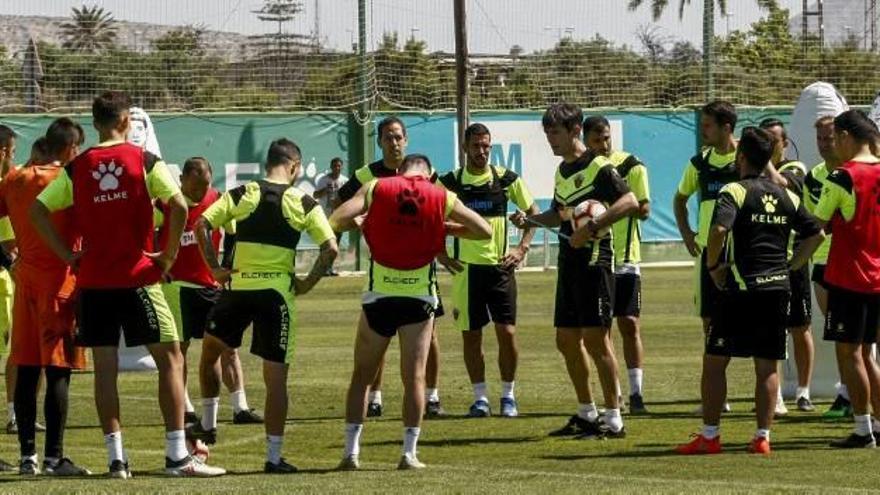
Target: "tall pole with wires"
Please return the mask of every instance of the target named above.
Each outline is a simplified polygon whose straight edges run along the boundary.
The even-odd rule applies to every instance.
[[[464,142],[464,132],[469,124],[469,110],[468,62],[467,29],[466,0],[455,0],[454,5],[455,40],[456,78],[456,93],[458,137],[456,149],[461,157],[461,147]],[[463,160],[459,159],[459,165],[464,166]]]

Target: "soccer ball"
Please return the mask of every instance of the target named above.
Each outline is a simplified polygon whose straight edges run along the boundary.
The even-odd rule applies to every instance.
[[[587,224],[590,219],[595,219],[604,214],[607,210],[603,203],[599,201],[589,199],[580,203],[574,207],[571,218],[571,225],[574,231]],[[605,237],[611,229],[607,227],[597,233],[597,237]]]

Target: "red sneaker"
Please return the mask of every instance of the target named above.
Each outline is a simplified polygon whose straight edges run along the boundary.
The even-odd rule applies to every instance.
[[[755,437],[749,444],[747,450],[749,453],[754,454],[770,455],[771,453],[770,441],[763,437]]]
[[[720,436],[718,436],[713,439],[707,439],[701,434],[697,434],[693,440],[688,443],[679,446],[674,450],[681,455],[701,455],[720,454],[722,451]]]

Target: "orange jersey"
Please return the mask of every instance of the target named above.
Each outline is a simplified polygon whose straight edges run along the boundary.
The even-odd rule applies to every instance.
[[[63,168],[57,165],[34,165],[12,169],[0,185],[0,216],[9,216],[16,238],[16,242],[19,252],[19,270],[35,270],[42,273],[67,274],[68,266],[53,253],[33,227],[29,217],[29,210],[39,193],[62,172]],[[56,230],[70,248],[78,247],[79,239],[75,229],[72,210],[68,209],[52,213],[51,218]]]

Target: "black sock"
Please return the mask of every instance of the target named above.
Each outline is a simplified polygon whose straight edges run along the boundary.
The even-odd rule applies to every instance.
[[[46,382],[47,386],[44,407],[44,412],[46,419],[45,457],[60,459],[63,455],[63,447],[64,431],[66,426],[68,406],[68,395],[71,372],[70,368],[46,367]]]
[[[18,366],[16,385],[14,393],[14,405],[18,426],[18,434],[21,456],[26,457],[36,455],[35,434],[35,426],[37,410],[37,391],[41,368],[34,366]]]

